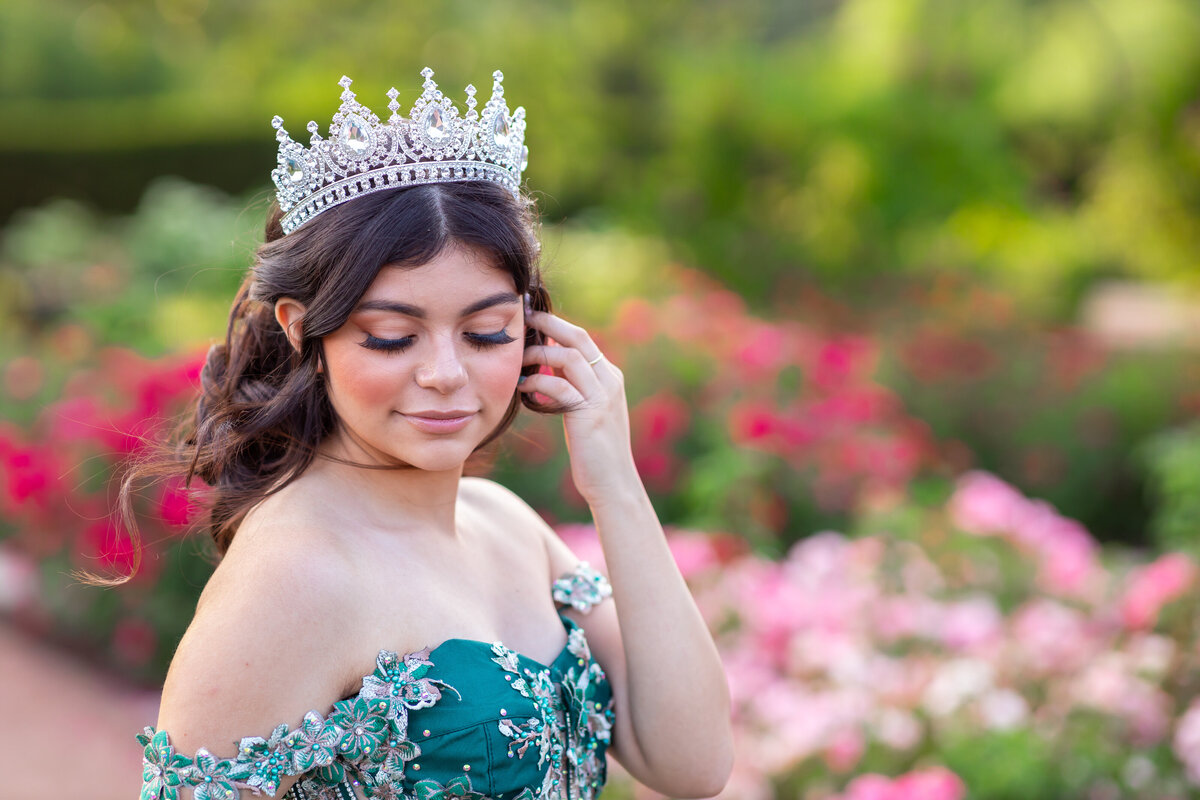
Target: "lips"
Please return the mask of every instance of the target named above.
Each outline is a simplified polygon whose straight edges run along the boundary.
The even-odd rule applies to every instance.
[[[449,410],[443,411],[432,410],[426,411],[411,412],[405,415],[427,419],[451,419],[469,416],[476,412],[468,410]]]
[[[456,410],[442,411],[431,410],[404,414],[404,418],[417,429],[423,432],[433,434],[447,434],[456,432],[466,427],[474,419],[476,412],[463,410]]]

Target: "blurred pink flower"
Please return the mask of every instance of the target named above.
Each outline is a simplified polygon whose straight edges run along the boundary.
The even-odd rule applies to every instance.
[[[603,572],[607,571],[603,551],[595,528],[592,524],[572,523],[556,525],[556,531],[565,544],[582,560],[587,562],[592,566]]]
[[[965,651],[998,640],[1002,632],[1002,618],[1000,610],[993,598],[985,595],[977,595],[942,606],[939,627],[941,641],[951,650]]]
[[[1027,502],[1023,495],[1011,486],[993,475],[980,471],[971,471],[959,478],[956,490],[949,502],[949,512],[954,523],[963,530],[971,533],[987,535],[1012,530],[1018,517],[1025,509]]]
[[[844,793],[829,800],[961,800],[966,797],[966,787],[961,778],[944,767],[937,766],[910,772],[893,780],[877,774],[868,774],[857,777],[849,783]]]
[[[1094,626],[1083,613],[1049,598],[1034,598],[1021,606],[1011,615],[1012,640],[1020,663],[1035,675],[1053,673],[1072,675],[1092,658],[1100,643],[1093,631]]]
[[[894,796],[898,799],[909,800],[961,800],[966,797],[967,789],[960,777],[944,767],[933,767],[915,771],[900,776],[893,785]]]
[[[685,579],[690,579],[702,572],[717,566],[718,559],[711,535],[690,531],[674,531],[668,533],[667,539],[670,550],[678,568]]]
[[[1193,700],[1186,711],[1177,722],[1172,742],[1172,749],[1185,767],[1188,779],[1194,786],[1200,786],[1200,698]]]
[[[657,446],[670,443],[686,431],[690,421],[690,414],[687,404],[677,396],[668,392],[659,392],[638,402],[630,412],[632,430],[635,446],[640,444]]]
[[[1153,628],[1163,607],[1186,593],[1196,582],[1197,568],[1190,558],[1181,553],[1170,553],[1147,565],[1132,571],[1120,602],[1120,611],[1124,624],[1130,629],[1146,629]]]
[[[763,403],[746,401],[736,405],[729,411],[728,424],[732,440],[735,444],[762,447],[770,444],[770,440],[780,428],[776,411]]]
[[[822,754],[823,759],[830,770],[836,773],[845,773],[857,766],[865,752],[866,744],[862,731],[856,728],[843,728],[832,735]]]
[[[829,800],[902,800],[894,791],[893,783],[889,778],[877,774],[869,773],[857,777],[848,784],[844,793]]]
[[[858,336],[845,336],[840,338],[827,341],[818,351],[812,366],[814,383],[822,390],[829,391],[843,386],[856,376],[868,373],[873,369],[876,352],[876,346],[869,338]]]
[[[774,376],[791,358],[791,340],[781,326],[760,322],[751,325],[733,356],[734,362],[745,374],[744,379],[750,381],[760,381]]]

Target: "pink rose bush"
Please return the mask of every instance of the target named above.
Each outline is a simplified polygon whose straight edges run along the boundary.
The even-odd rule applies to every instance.
[[[974,471],[961,476],[942,508],[897,507],[873,520],[873,531],[853,537],[825,531],[796,543],[777,561],[730,544],[737,539],[672,529],[670,547],[719,643],[730,681],[737,753],[734,777],[720,798],[793,798],[834,799],[1098,796],[1169,797],[1200,785],[1200,702],[1191,700],[1200,644],[1190,612],[1200,595],[1194,564],[1184,555],[1170,554],[1148,564],[1107,563],[1088,534],[1045,504],[1029,499],[994,476]],[[602,566],[604,557],[590,527],[570,524],[559,531],[582,556]],[[1054,568],[1067,552],[1071,569]],[[921,524],[904,527],[914,514]]]
[[[922,798],[1182,797],[1200,784],[1200,704],[1195,700],[1200,644],[1192,610],[1200,593],[1200,571],[1189,555],[1168,552],[1152,560],[1101,546],[1083,525],[971,463],[961,444],[941,443],[878,377],[888,353],[881,336],[844,333],[818,324],[760,319],[736,295],[689,271],[671,273],[676,289],[659,302],[628,299],[595,338],[627,375],[634,459],[669,529],[669,547],[723,653],[733,704],[737,760],[723,800]],[[159,679],[211,567],[200,540],[186,538],[202,500],[171,480],[136,498],[143,557],[131,583],[116,592],[77,585],[63,578],[73,569],[124,573],[136,563],[134,542],[110,512],[119,471],[194,398],[201,354],[151,360],[120,349],[102,349],[24,424],[0,423],[0,613],[148,682]],[[569,476],[557,420],[524,416],[490,473],[534,503],[582,558],[602,566],[604,557],[591,527]],[[932,328],[898,348],[903,366],[934,379],[999,370],[989,351]],[[5,373],[11,398],[30,398],[52,370],[29,356]],[[1098,368],[1094,358],[1077,363],[1055,349],[1076,383]],[[616,780],[608,793],[651,799],[646,789]]]
[[[793,320],[766,320],[750,312],[744,299],[697,272],[668,266],[662,279],[672,292],[657,302],[633,297],[619,304],[610,324],[592,330],[603,351],[623,369],[629,389],[633,455],[649,491],[666,507],[667,515],[702,517],[706,526],[734,530],[752,541],[793,541],[828,523],[844,521],[869,499],[903,491],[910,481],[940,460],[928,426],[906,412],[898,396],[876,377],[883,347],[873,337],[846,334]],[[519,419],[512,449],[502,455],[493,474],[552,519],[579,515],[583,504],[562,481],[566,460],[556,420],[530,417]]]

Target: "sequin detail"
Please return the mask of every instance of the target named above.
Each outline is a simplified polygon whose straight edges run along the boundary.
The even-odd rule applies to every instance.
[[[179,800],[181,787],[191,787],[196,800],[235,800],[245,788],[257,795],[274,795],[283,778],[300,777],[285,796],[293,800],[350,800],[359,795],[375,800],[489,800],[473,787],[467,773],[477,773],[461,760],[462,776],[436,775],[444,783],[420,777],[421,746],[409,739],[409,712],[436,706],[449,693],[464,701],[458,689],[428,673],[434,666],[429,649],[403,655],[381,650],[374,673],[365,677],[358,695],[337,702],[326,716],[311,710],[293,731],[280,724],[267,738],[249,737],[239,740],[234,758],[220,758],[201,747],[192,759],[175,751],[166,732],[147,727],[137,738],[144,748],[141,800]],[[604,751],[610,743],[614,704],[603,670],[590,656],[583,629],[563,616],[569,639],[564,649],[550,666],[525,658],[537,668],[523,667],[519,655],[498,642],[490,644],[494,662],[509,683],[502,683],[531,701],[536,713],[526,718],[528,704],[517,715],[498,704],[488,725],[509,741],[515,759],[536,758],[537,770],[529,776],[531,785],[506,789],[502,796],[520,800],[593,800],[605,783]],[[555,600],[559,600],[558,586],[598,585],[582,562],[574,571],[555,582]],[[565,602],[578,609],[583,593]],[[436,736],[423,742],[436,751]],[[473,642],[485,654],[489,643]],[[422,725],[421,739],[432,733]]]
[[[515,676],[510,683],[510,687],[534,703],[539,715],[522,721],[506,718],[499,720],[499,729],[509,739],[508,756],[524,759],[533,747],[539,768],[546,768],[537,798],[593,798],[606,781],[605,749],[611,744],[611,732],[614,716],[612,699],[606,704],[595,702],[597,688],[607,680],[602,668],[592,659],[582,628],[573,628],[568,637],[567,651],[577,659],[576,664],[564,672],[560,681],[552,681],[550,668],[539,670],[519,669],[516,654],[499,643],[493,643],[494,662]]]
[[[553,582],[553,597],[556,603],[570,606],[583,613],[589,612],[593,607],[612,595],[611,585],[603,574],[593,568],[585,561],[580,561],[572,572]]]

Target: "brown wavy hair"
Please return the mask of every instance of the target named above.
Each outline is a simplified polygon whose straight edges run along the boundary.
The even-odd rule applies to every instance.
[[[338,423],[326,391],[325,374],[317,370],[323,356],[322,339],[342,326],[383,265],[416,267],[430,262],[452,244],[468,245],[492,257],[496,266],[512,275],[518,294],[528,293],[534,310],[551,311],[552,305],[540,275],[537,222],[532,201],[487,182],[458,182],[392,189],[363,196],[326,211],[285,237],[280,224],[282,213],[276,204],[269,212],[264,240],[233,302],[224,342],[211,347],[200,375],[201,392],[189,414],[152,456],[127,468],[120,487],[119,513],[136,546],[131,575],[137,572],[141,551],[132,499],[139,486],[169,477],[181,477],[190,491],[196,478],[203,482],[208,531],[220,555],[227,549],[247,511],[300,476],[313,461],[319,443]],[[273,315],[275,302],[288,296],[306,307],[298,350],[293,346]],[[475,449],[485,447],[510,426],[522,404],[541,413],[560,413],[561,407],[539,404],[531,395],[517,391],[499,425]],[[527,327],[525,347],[542,343],[541,333]],[[87,575],[91,583],[122,583],[130,577],[108,579]],[[538,371],[536,364],[522,368],[525,375]]]

